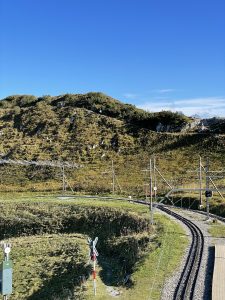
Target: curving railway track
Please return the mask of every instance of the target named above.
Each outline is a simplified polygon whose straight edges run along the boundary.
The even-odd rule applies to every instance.
[[[200,228],[195,224],[191,221],[169,209],[163,205],[156,205],[157,208],[166,213],[174,217],[184,223],[189,229],[191,233],[192,240],[187,259],[182,273],[178,282],[177,287],[174,293],[173,300],[195,300],[194,294],[197,280],[201,263],[203,253],[204,243],[204,237],[202,232]],[[149,205],[149,204],[143,201],[132,201],[140,204]]]
[[[203,252],[204,244],[204,237],[202,232],[198,226],[191,221],[176,213],[163,206],[158,206],[158,210],[159,209],[174,217],[184,223],[188,227],[190,231],[192,236],[192,240],[187,260],[186,261],[185,266],[179,280],[173,299],[176,300],[190,299],[194,299],[194,293],[198,276],[199,271]]]

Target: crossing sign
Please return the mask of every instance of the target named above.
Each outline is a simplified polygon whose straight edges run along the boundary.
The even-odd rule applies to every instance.
[[[97,249],[96,250],[96,245],[98,241],[98,237],[97,237],[93,240],[92,241],[89,237],[88,239],[88,243],[90,248],[90,255],[91,257],[95,256],[95,257],[99,255]]]

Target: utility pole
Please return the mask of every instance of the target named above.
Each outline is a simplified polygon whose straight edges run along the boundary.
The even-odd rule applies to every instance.
[[[198,200],[200,200],[200,204],[199,206],[201,209],[202,205],[202,165],[201,156],[199,156],[199,185],[200,191],[199,195],[200,199]]]
[[[147,168],[141,171],[145,172],[144,178],[145,176],[144,181],[145,183],[143,184],[145,192],[145,198],[146,202],[148,201],[149,189],[149,176],[148,178],[149,170],[149,166],[147,166]]]
[[[112,159],[112,192],[114,195],[115,191],[115,176],[114,163]]]
[[[149,187],[148,180],[148,169],[146,169],[142,171],[146,172],[145,173],[145,178],[144,183],[145,181],[144,185],[145,193],[145,199],[147,202],[148,198],[148,185]]]
[[[153,202],[152,204],[153,200],[153,183],[152,168],[152,160],[151,157],[149,163],[150,179],[150,224],[153,225]]]
[[[148,184],[145,184],[145,199],[147,202],[148,196]]]
[[[206,194],[205,192],[206,199],[206,203],[207,217],[209,220],[209,197],[210,199],[209,191],[210,193],[209,184],[209,179],[210,181],[209,176],[209,159],[207,156],[206,162],[206,166],[205,170],[206,174]]]
[[[156,203],[157,197],[157,187],[156,172],[156,160],[154,155],[153,160],[153,173],[154,181],[154,185],[153,190],[154,188],[154,199]]]
[[[62,168],[62,183],[63,187],[62,185],[63,194],[64,194],[66,190],[65,181],[65,168],[63,163]]]

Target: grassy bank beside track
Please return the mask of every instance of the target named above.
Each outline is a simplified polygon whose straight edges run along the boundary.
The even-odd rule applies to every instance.
[[[225,224],[221,224],[220,222],[214,222],[216,223],[212,223],[209,229],[209,232],[212,237],[221,238],[225,238]]]
[[[200,203],[199,198],[199,194],[184,193],[180,193],[175,195],[170,196],[170,198],[175,206],[181,208],[183,208],[195,210],[199,210],[199,205]],[[209,203],[209,212],[216,215],[221,217],[225,217],[225,201],[218,193],[214,192],[212,197],[210,198]],[[206,201],[205,196],[203,191],[202,196],[202,207],[201,211],[206,212]],[[164,204],[172,205],[171,204],[173,203],[167,199],[165,199]],[[223,197],[225,197],[225,195],[223,192]]]
[[[58,293],[53,285],[48,285],[54,280],[54,274],[50,271],[52,260],[59,266],[55,269],[65,271],[70,265],[73,255],[64,251],[68,244],[69,249],[83,249],[78,251],[77,258],[85,266],[81,273],[73,273],[75,277],[85,274],[89,269],[88,258],[84,259],[85,252],[87,256],[87,245],[83,246],[86,236],[99,237],[98,250],[100,254],[98,268],[98,295],[94,299],[112,299],[112,293],[110,289],[119,291],[118,299],[159,299],[164,281],[178,266],[187,244],[187,238],[182,228],[175,222],[164,216],[156,214],[155,219],[156,223],[153,227],[149,227],[149,211],[147,207],[119,200],[104,200],[75,198],[61,199],[51,196],[35,193],[12,194],[8,193],[0,196],[0,231],[1,239],[11,239],[13,245],[12,256],[15,263],[14,286],[15,293],[12,300],[27,299],[32,300],[41,299],[58,299],[48,297],[44,294],[49,286],[49,296]],[[59,299],[67,299],[70,294],[70,299],[92,299],[92,283],[90,278],[81,289],[79,280],[73,283],[72,292],[80,293],[78,297],[72,298],[71,290],[67,289],[67,294]],[[31,246],[30,253],[26,251],[27,243],[34,241],[40,237],[44,239],[38,246],[39,256],[35,257],[36,246]],[[72,244],[65,238],[78,232],[83,236],[79,247],[75,240]],[[46,234],[59,239],[56,244],[44,246]],[[37,257],[38,268],[35,272],[36,266],[30,262]],[[24,250],[16,248],[17,243],[25,245]],[[21,269],[23,273],[24,283],[19,280]],[[128,275],[129,280],[124,285],[124,278]],[[23,292],[30,297],[22,298]],[[40,280],[40,274],[43,276],[44,280]],[[42,248],[45,259],[42,258]],[[71,266],[76,266],[75,260]],[[57,252],[57,248],[64,250]],[[51,259],[47,260],[50,255]]]
[[[86,236],[78,234],[65,234],[61,235],[55,234],[39,235],[25,237],[13,238],[8,240],[12,245],[11,258],[13,262],[13,293],[10,297],[11,300],[37,300],[41,299],[46,300],[77,299],[82,299],[82,288],[80,284],[82,276],[88,276],[91,270],[91,266],[87,259],[88,247],[86,240]],[[1,252],[0,260],[4,260]]]

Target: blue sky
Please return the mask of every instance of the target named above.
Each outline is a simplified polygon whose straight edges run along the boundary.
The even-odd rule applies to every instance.
[[[182,111],[187,114],[214,115],[225,116],[225,0],[219,0],[63,0],[0,0],[0,99],[13,94],[55,95],[67,93],[83,93],[91,91],[100,91],[120,100],[151,111],[159,111],[163,109],[169,109],[175,111]]]

